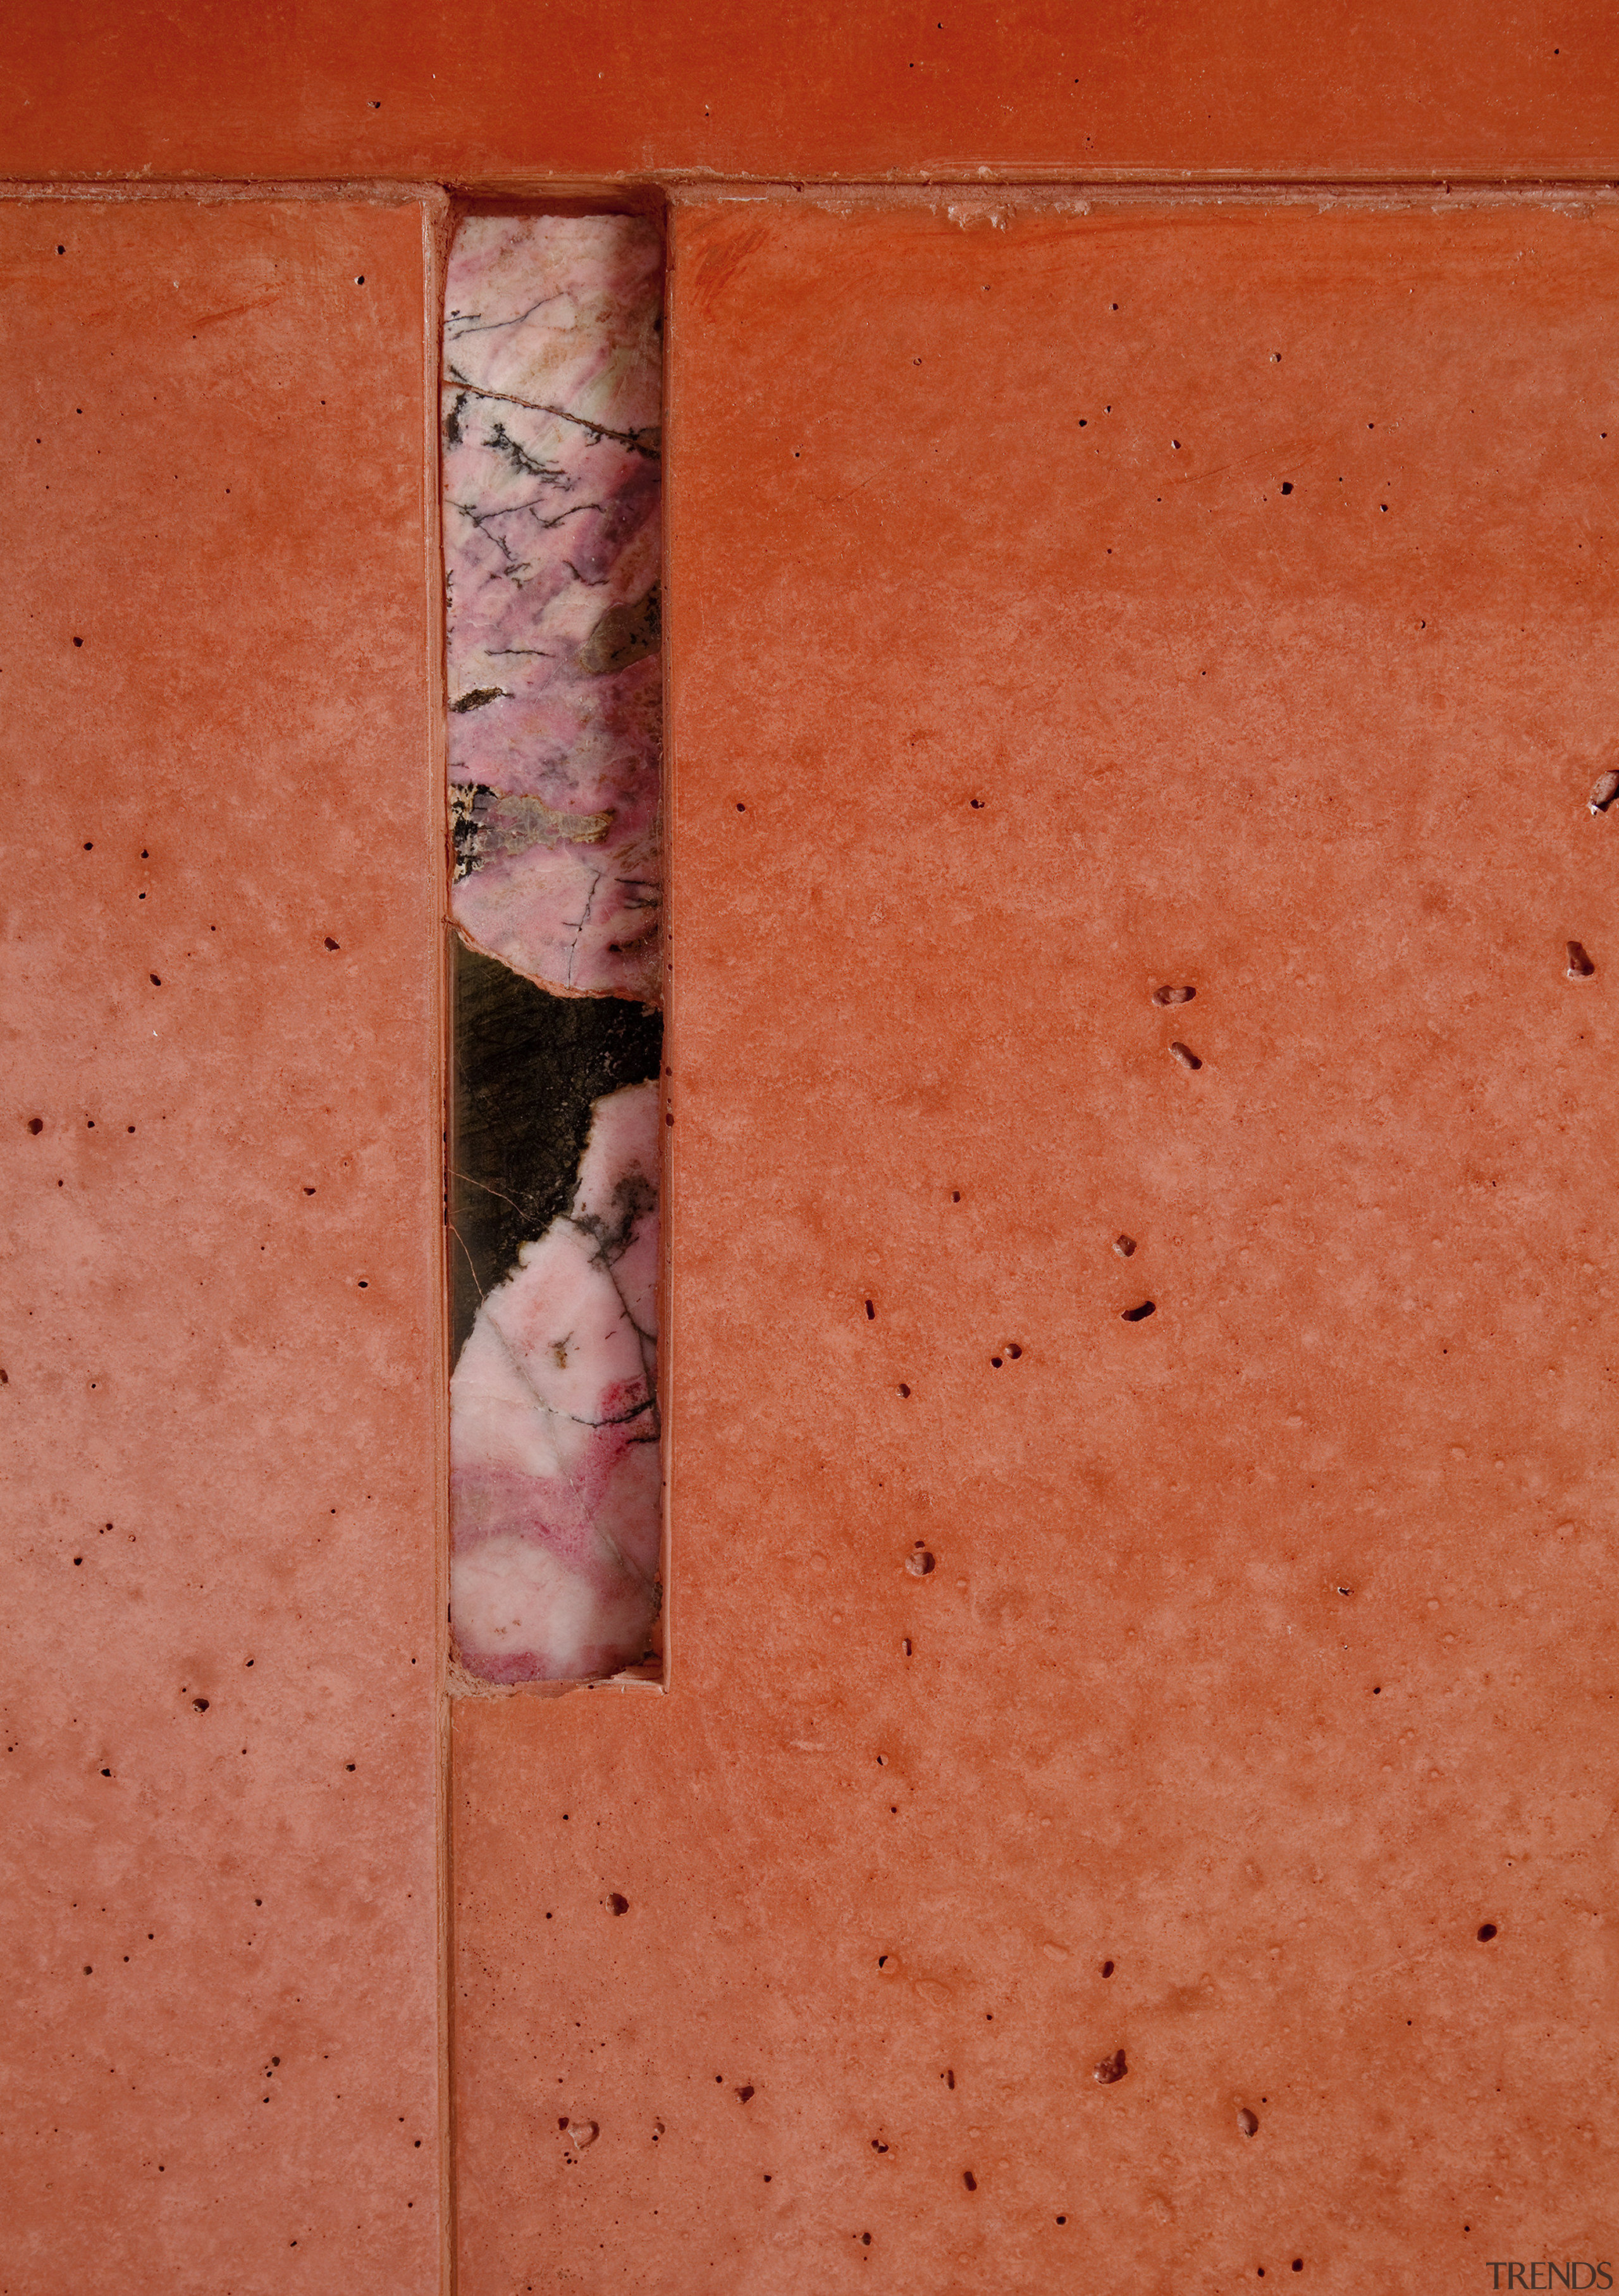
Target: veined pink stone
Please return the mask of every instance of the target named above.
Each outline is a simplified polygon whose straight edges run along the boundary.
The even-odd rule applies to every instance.
[[[656,1382],[658,1086],[645,1082],[597,1101],[571,1210],[520,1254],[519,1270],[484,1300],[451,1379],[452,1614],[461,1659],[471,1671],[494,1682],[577,1678],[608,1674],[642,1659],[658,1604],[661,1478]]]
[[[448,267],[444,337],[444,501],[451,781],[473,791],[459,820],[454,914],[470,941],[548,988],[659,1000],[661,684],[659,603],[662,243],[644,217],[468,217],[457,230]],[[523,816],[501,798],[540,800]]]

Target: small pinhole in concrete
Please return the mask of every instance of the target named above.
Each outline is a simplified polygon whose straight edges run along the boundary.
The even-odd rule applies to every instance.
[[[956,2084],[953,2070],[947,2069],[941,2076],[946,2084],[948,2088],[953,2091]]]
[[[1196,988],[1190,986],[1162,986],[1153,992],[1152,1001],[1157,1007],[1167,1008],[1179,1005],[1194,1001]]]
[[[193,1698],[193,1710],[199,1712],[206,1712],[210,1706],[210,1701],[202,1697]]]
[[[325,939],[325,947],[327,951],[337,952],[341,945],[333,939],[328,936]]]
[[[357,1288],[365,1289],[369,1287],[368,1279],[357,1279]]]
[[[90,851],[94,849],[93,841],[86,841],[84,843],[83,849],[86,851]]]
[[[1122,1311],[1121,1319],[1133,1323],[1138,1323],[1151,1316],[1156,1312],[1155,1302],[1150,1299],[1138,1306]]]
[[[924,1547],[906,1558],[906,1569],[910,1575],[919,1577],[930,1575],[936,1567],[935,1556]]]
[[[1608,770],[1601,775],[1592,787],[1588,802],[1590,811],[1594,815],[1606,812],[1619,795],[1619,771]]]
[[[1257,2134],[1259,2127],[1258,2118],[1249,2108],[1242,2108],[1237,2112],[1237,2123],[1239,2132],[1246,2137],[1252,2137]]]
[[[612,1892],[606,1901],[608,1908],[614,1916],[621,1916],[629,1911],[629,1902],[626,1896],[619,1892]]]
[[[911,1390],[908,1385],[902,1382],[898,1386],[898,1391],[901,1398],[909,1398]]]
[[[1020,1360],[1023,1351],[1021,1345],[1015,1343],[1007,1343],[1006,1349],[1007,1356],[1012,1360]]]
[[[1060,2214],[1056,2216],[1055,2221],[1060,2226],[1064,2226],[1068,2220],[1064,2214]]]
[[[963,2171],[963,2182],[966,2189],[970,2193],[975,2192],[977,2188],[977,2182],[974,2173],[970,2169]]]
[[[1284,496],[1290,496],[1294,490],[1294,484],[1290,481],[1283,481],[1279,490]]]
[[[1129,2070],[1124,2049],[1121,2047],[1110,2056],[1104,2059],[1094,2069],[1094,2078],[1100,2085],[1113,2085],[1124,2078]]]
[[[1294,2273],[1302,2272],[1303,2268],[1303,2259],[1296,2257],[1292,2263],[1291,2268]]]
[[[890,2149],[887,2144],[874,2137],[870,2142],[872,2149],[881,2154],[886,2154]]]
[[[101,1772],[102,1776],[108,1778],[111,1778],[112,1773],[110,1767],[103,1767]]]
[[[350,1762],[345,1765],[346,1771],[350,1773],[354,1772],[357,1767],[355,1763]]]
[[[1136,1241],[1127,1234],[1122,1233],[1114,1239],[1113,1249],[1120,1257],[1127,1259],[1133,1255],[1138,1247]]]
[[[1171,1043],[1168,1048],[1171,1055],[1178,1063],[1189,1071],[1196,1071],[1204,1065],[1202,1059],[1197,1055],[1184,1043],[1178,1040]]]
[[[901,1646],[902,1655],[908,1659],[913,1655],[913,1644],[910,1637],[902,1638]]]
[[[872,1300],[867,1299],[864,1303],[866,1314],[867,1320],[875,1320],[875,1305]]]
[[[1594,975],[1597,968],[1582,944],[1576,940],[1571,940],[1566,943],[1567,976],[1571,980],[1587,979]]]
[[[970,800],[970,804],[973,809],[983,809],[985,801],[976,798]]]
[[[859,2235],[862,2244],[868,2247],[872,2243],[872,2235],[868,2231]]]
[[[28,1120],[27,1128],[31,1135],[37,1136],[43,1131],[44,1124],[42,1118],[36,1117]]]
[[[1478,1941],[1487,1943],[1494,1939],[1498,1933],[1498,1925],[1487,1922],[1480,1926],[1476,1933]]]
[[[736,809],[739,812],[745,812],[746,807],[744,803],[738,801],[736,806]]]
[[[899,1965],[897,1956],[891,1955],[882,1955],[877,1957],[876,1965],[878,1972],[885,1975],[892,1975],[897,1970]]]
[[[754,2087],[750,2084],[738,2087],[736,2091],[738,2101],[744,2105],[750,2102],[755,2094]]]
[[[76,636],[73,639],[73,644],[76,648],[82,648],[84,642],[82,636]]]
[[[305,1185],[302,1191],[306,1196],[313,1196],[316,1192],[314,1186]]]
[[[990,1359],[992,1366],[998,1368],[1003,1367],[1003,1358],[999,1356],[994,1356]]]
[[[160,976],[154,972],[148,975],[152,985],[157,986],[162,985]]]
[[[951,1199],[952,1202],[958,1203],[961,1200],[961,1193],[958,1191],[952,1191]]]
[[[1115,1964],[1114,1960],[1107,1959],[1103,1964],[1101,1969],[1101,1974],[1104,1979],[1109,1979],[1114,1973]]]

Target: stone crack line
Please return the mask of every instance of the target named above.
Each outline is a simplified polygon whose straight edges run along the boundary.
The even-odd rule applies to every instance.
[[[471,382],[451,365],[443,381],[443,389],[464,391],[476,398],[526,408],[584,430],[598,440],[608,439],[650,460],[661,462],[661,447],[646,445],[646,439],[660,434],[661,426],[650,425],[642,430],[620,430],[547,403],[531,401],[514,394],[492,390]]]

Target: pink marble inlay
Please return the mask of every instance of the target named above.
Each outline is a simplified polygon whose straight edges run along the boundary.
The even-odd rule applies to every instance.
[[[465,942],[555,996],[659,999],[661,239],[641,217],[468,218],[458,230],[449,264],[444,340],[444,479],[454,918]],[[645,1081],[597,1098],[569,1209],[522,1246],[482,1297],[451,1380],[452,1614],[460,1664],[499,1685],[606,1676],[647,1660],[658,1619],[661,1488],[656,1373],[659,1087]],[[517,1059],[504,1080],[484,1035],[474,1083],[484,1135],[498,1148],[500,1095],[527,1095],[524,1109],[587,1107],[593,1086]]]
[[[604,1674],[643,1658],[658,1601],[660,1458],[656,1382],[658,1086],[646,1082],[599,1100],[572,1206],[537,1242],[522,1246],[518,1271],[486,1299],[452,1377],[452,1607],[462,1661],[488,1680],[562,1679]]]
[[[450,755],[458,859],[453,914],[472,943],[560,992],[659,997],[661,236],[644,217],[469,217],[456,233],[446,286],[443,413]]]

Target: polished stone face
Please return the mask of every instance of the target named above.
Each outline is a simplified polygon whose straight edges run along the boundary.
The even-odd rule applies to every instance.
[[[651,223],[635,217],[475,218],[460,225],[448,265],[443,347],[444,526],[450,766],[457,861],[453,914],[468,939],[538,982],[562,992],[659,997],[660,597],[662,240]]]
[[[648,1081],[599,1100],[572,1202],[537,1242],[522,1246],[517,1270],[484,1300],[452,1378],[452,1602],[462,1663],[483,1678],[505,1683],[599,1676],[652,1655],[646,1643],[658,1607],[660,1456],[656,1382],[658,1086]]]
[[[452,1612],[461,1665],[498,1684],[588,1678],[650,1661],[659,1598],[660,1472],[656,1341],[659,990],[661,239],[640,217],[481,217],[463,221],[448,264],[443,348],[444,514],[456,986],[456,1097],[451,1210],[458,1357],[451,1388]]]

